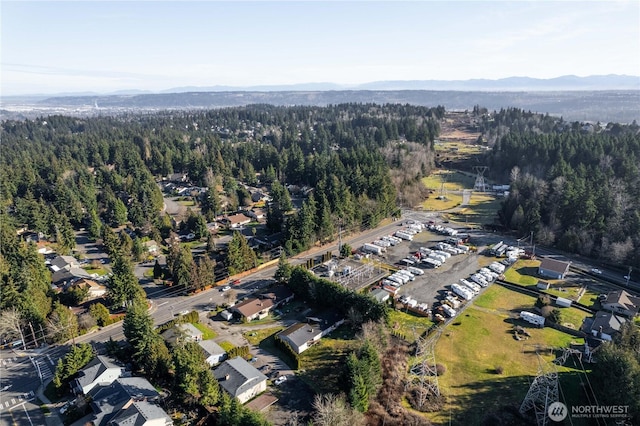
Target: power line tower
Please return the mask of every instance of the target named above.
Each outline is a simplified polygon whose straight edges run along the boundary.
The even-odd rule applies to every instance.
[[[563,366],[570,354],[575,354],[581,359],[582,353],[575,349],[565,348],[562,354],[549,364],[537,353],[539,364],[538,374],[532,383],[519,411],[523,415],[533,409],[536,417],[536,424],[539,426],[545,426],[551,422],[548,413],[549,406],[554,403],[559,401],[559,392],[558,373],[557,366]]]
[[[416,400],[417,408],[425,407],[430,397],[435,397],[439,398],[441,395],[438,382],[438,377],[436,369],[435,346],[443,331],[442,327],[437,327],[434,332],[423,337],[418,335],[415,329],[413,330],[416,338],[416,362],[410,369],[407,383],[404,389],[416,387]]]
[[[486,191],[486,184],[484,176],[484,174],[489,167],[487,166],[474,166],[473,168],[476,173],[476,178],[474,186],[474,190],[484,192]]]

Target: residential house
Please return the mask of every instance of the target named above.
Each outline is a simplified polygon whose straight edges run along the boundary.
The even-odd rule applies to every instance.
[[[249,298],[229,308],[234,312],[238,313],[244,321],[248,322],[257,319],[261,319],[266,317],[274,305],[273,300],[269,299]]]
[[[144,377],[124,377],[116,380],[112,384],[96,386],[86,395],[92,412],[71,425],[74,426],[83,426],[90,424],[94,426],[125,425],[122,421],[125,417],[131,419],[129,425],[136,426],[141,425],[148,426],[167,426],[172,423],[165,423],[166,418],[160,412],[156,412],[154,408],[149,408],[150,423],[146,423],[144,417],[135,416],[135,411],[126,411],[134,404],[139,404],[143,403],[152,405],[159,400],[160,396],[157,390]],[[147,405],[143,405],[142,409],[146,409]],[[118,421],[112,424],[114,420]]]
[[[93,280],[85,278],[81,278],[71,284],[70,288],[76,287],[79,288],[88,288],[88,292],[87,299],[89,300],[101,297],[105,295],[107,291],[107,288]]]
[[[553,279],[564,279],[566,274],[569,270],[570,262],[565,262],[549,258],[543,258],[538,270],[538,274],[541,276]]]
[[[267,384],[267,377],[241,357],[237,357],[225,361],[214,370],[214,375],[223,389],[233,397],[237,398],[239,402],[243,404],[254,397],[266,390]]]
[[[50,268],[54,273],[61,270],[65,270],[69,271],[75,268],[80,268],[79,262],[72,256],[61,256],[59,255],[55,257],[50,261]]]
[[[52,273],[51,280],[53,285],[61,289],[67,289],[71,285],[77,281],[81,279],[92,279],[93,277],[89,274],[82,268],[72,268],[69,270],[65,269],[61,269]]]
[[[235,214],[222,219],[222,221],[227,227],[231,229],[235,229],[247,224],[251,223],[251,218],[248,217],[241,213]]]
[[[599,339],[604,340],[611,341],[614,335],[619,332],[623,324],[627,321],[624,317],[616,315],[610,312],[598,311],[595,315],[589,327],[590,334]]]
[[[174,173],[169,175],[168,175],[166,179],[170,182],[179,183],[183,183],[188,182],[188,174],[184,173]]]
[[[259,221],[263,219],[266,219],[266,211],[263,209],[258,208],[254,208],[254,209],[246,211],[244,214],[249,217],[256,221]]]
[[[274,309],[289,302],[294,299],[294,294],[287,286],[283,285],[278,285],[273,287],[272,287],[265,292],[260,294],[259,297],[262,299],[268,299],[272,300]]]
[[[91,361],[79,372],[79,376],[72,382],[72,388],[75,393],[85,395],[95,387],[99,385],[109,385],[122,375],[124,369],[109,358],[104,356],[98,355]]]
[[[212,339],[198,341],[198,344],[202,349],[205,355],[206,361],[209,365],[213,366],[223,361],[227,356],[226,351],[221,347]]]
[[[330,310],[312,317],[307,318],[308,323],[298,323],[291,326],[276,335],[288,344],[296,353],[300,354],[310,347],[326,335],[330,333],[345,322],[344,318],[336,311]]]
[[[638,313],[640,309],[640,297],[634,296],[623,290],[618,290],[607,293],[606,299],[601,302],[602,310],[610,311],[616,314],[631,318],[635,317]]]
[[[109,426],[173,426],[173,421],[161,407],[155,404],[143,401],[139,402],[133,402],[121,411],[106,424]]]
[[[158,254],[160,250],[158,245],[156,241],[152,240],[148,240],[143,243],[143,245],[148,253],[154,256]]]
[[[173,345],[182,340],[187,341],[192,341],[197,342],[201,341],[203,337],[203,333],[192,324],[190,323],[182,323],[176,325],[165,331],[161,334],[165,341]]]

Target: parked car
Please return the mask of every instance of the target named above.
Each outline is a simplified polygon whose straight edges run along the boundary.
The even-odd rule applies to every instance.
[[[283,375],[274,380],[276,381],[273,383],[277,386],[278,386],[283,383],[287,380],[287,376]]]
[[[229,290],[232,288],[228,285],[223,287],[219,290],[222,292],[224,292]]]
[[[602,274],[602,271],[601,270],[597,268],[593,268],[592,270],[591,268],[591,272],[597,274]]]

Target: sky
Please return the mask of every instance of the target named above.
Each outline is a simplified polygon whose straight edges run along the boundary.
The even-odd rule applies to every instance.
[[[620,1],[368,1],[231,1],[42,1],[2,0],[0,4],[0,88],[2,96],[80,92],[108,93],[125,90],[159,91],[176,87],[247,86],[327,82],[348,85],[387,80],[437,80],[496,79],[514,76],[550,78],[566,75],[591,75],[622,74],[640,76],[640,1]]]

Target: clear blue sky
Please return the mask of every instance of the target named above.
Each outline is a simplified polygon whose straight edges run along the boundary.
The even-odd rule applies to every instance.
[[[308,2],[184,1],[80,1],[70,2],[1,0],[1,87],[3,95],[89,91],[104,92],[133,89],[162,90],[174,87],[228,85],[241,86],[319,82],[354,84],[382,80],[404,80],[498,78],[517,76],[548,78],[571,74],[577,75],[616,74],[640,75],[640,1],[535,1],[469,1],[357,2],[323,1]]]

